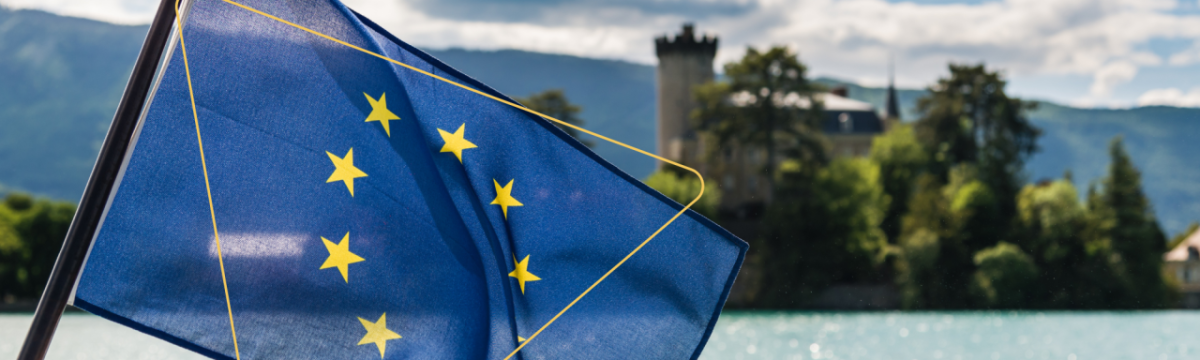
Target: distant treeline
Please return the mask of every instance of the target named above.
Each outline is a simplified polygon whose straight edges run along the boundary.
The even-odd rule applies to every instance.
[[[18,299],[37,299],[43,290],[59,251],[75,211],[75,206],[68,203],[33,198],[29,195],[20,193],[9,193],[0,204],[0,292],[3,302],[11,302]]]
[[[1168,243],[1143,192],[1140,175],[1119,138],[1112,139],[1107,155],[1111,162],[1106,177],[1088,186],[1082,199],[1069,171],[1060,179],[1030,183],[1021,169],[1036,150],[1040,132],[1026,117],[1036,104],[1007,96],[1002,75],[981,65],[949,65],[949,75],[931,86],[918,103],[919,119],[913,124],[890,123],[889,131],[875,138],[868,157],[830,159],[828,138],[821,132],[822,106],[797,106],[785,100],[796,95],[819,104],[815,95],[825,90],[805,77],[806,67],[786,48],[778,47],[763,51],[749,49],[743,60],[725,65],[725,80],[698,87],[695,94],[703,107],[692,115],[708,148],[707,169],[720,168],[722,149],[760,150],[772,155],[756,164],[773,189],[755,238],[748,239],[752,246],[740,281],[745,289],[733,305],[754,308],[804,308],[829,287],[840,284],[877,285],[895,289],[906,309],[979,309],[983,308],[1094,309],[1162,308],[1173,304],[1176,290],[1162,274],[1162,256]],[[684,204],[696,195],[695,184],[668,171],[651,177],[650,185]],[[712,216],[719,200],[700,203],[697,210]]]
[[[1124,309],[1168,307],[1175,302],[1176,288],[1162,274],[1162,256],[1168,244],[1143,190],[1140,174],[1118,138],[1113,139],[1106,155],[1110,162],[1107,176],[1087,186],[1082,198],[1069,171],[1060,179],[1030,183],[1022,171],[1027,159],[1038,150],[1040,131],[1026,118],[1034,104],[1007,96],[1003,77],[982,65],[949,65],[949,75],[931,86],[918,103],[919,120],[911,124],[891,123],[887,132],[875,138],[869,156],[858,158],[830,158],[829,140],[821,131],[822,108],[814,95],[826,90],[806,77],[807,68],[786,48],[778,47],[763,51],[749,50],[741,61],[727,64],[723,80],[698,87],[696,95],[703,105],[693,116],[698,135],[706,142],[708,168],[719,168],[722,149],[763,150],[759,170],[774,195],[767,203],[747,257],[735,307],[783,309],[809,307],[819,294],[837,284],[887,286],[899,292],[905,309],[1037,308],[1042,309]],[[36,298],[41,293],[75,210],[72,205],[12,192],[0,204],[0,299]],[[681,203],[689,203],[701,186],[690,175],[669,171],[653,174],[646,183]],[[569,102],[562,91],[550,90],[520,100],[527,106],[577,125],[580,107]],[[695,210],[722,223],[719,178],[706,173],[709,182]],[[808,99],[808,107],[797,106],[793,95]]]

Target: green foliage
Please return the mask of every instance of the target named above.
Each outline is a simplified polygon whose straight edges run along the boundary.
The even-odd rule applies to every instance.
[[[935,160],[930,165],[930,170],[942,179],[947,179],[950,170],[960,164],[973,164],[978,173],[978,177],[994,194],[996,223],[1002,225],[991,230],[1002,230],[993,236],[1002,236],[1007,224],[1015,214],[1015,198],[1023,182],[1022,172],[1025,161],[1037,148],[1036,141],[1041,131],[1030,123],[1026,113],[1036,108],[1036,103],[1008,97],[1005,91],[1006,82],[999,72],[989,71],[982,64],[973,66],[949,64],[950,77],[941,79],[929,89],[929,94],[918,101],[917,107],[922,116],[917,123],[917,133]],[[995,243],[996,239],[987,239],[978,243]]]
[[[698,86],[695,90],[695,95],[701,107],[692,114],[696,127],[705,137],[710,159],[720,150],[735,147],[746,149],[756,148],[765,152],[767,158],[762,170],[770,188],[775,189],[779,154],[798,162],[825,162],[825,143],[820,133],[821,105],[811,97],[820,89],[806,78],[807,67],[787,47],[775,46],[764,52],[749,47],[742,60],[725,64],[725,82],[714,82]],[[789,102],[805,98],[813,106],[803,108]]]
[[[934,175],[925,175],[918,180],[918,190],[913,196],[901,241],[897,280],[908,308],[1040,308],[1063,309],[1160,308],[1170,304],[1175,294],[1161,274],[1165,240],[1141,190],[1140,177],[1117,138],[1110,147],[1112,165],[1100,188],[1089,189],[1086,206],[1080,202],[1078,191],[1066,175],[1064,179],[1023,186],[1015,198],[1016,214],[1011,224],[1001,221],[996,210],[997,197],[983,180],[975,166],[964,164],[949,169],[947,185],[940,185]],[[1006,235],[999,242],[995,233],[1003,231]],[[968,290],[969,298],[961,297],[962,290]],[[959,274],[973,274],[968,280]],[[973,261],[963,262],[970,253]]]
[[[924,171],[929,158],[917,138],[912,126],[907,124],[898,124],[887,132],[873,139],[870,159],[880,166],[880,182],[886,195],[891,199],[889,206],[880,226],[892,243],[897,243],[901,229],[901,220],[908,211],[910,197],[914,190],[917,177]]]
[[[585,124],[584,120],[580,118],[578,114],[582,111],[581,107],[570,102],[562,89],[550,89],[542,92],[533,94],[526,98],[520,98],[516,100],[529,109],[565,122],[569,124],[581,127]],[[590,140],[586,140],[580,137],[582,133],[578,130],[558,123],[553,123],[558,127],[588,147],[594,147],[594,142]]]
[[[903,218],[903,230],[900,240],[900,256],[897,266],[897,282],[900,286],[905,306],[909,308],[927,308],[954,309],[969,308],[971,304],[967,294],[970,275],[974,269],[972,253],[993,244],[982,243],[978,240],[992,235],[988,233],[994,219],[994,197],[989,188],[975,177],[975,171],[968,165],[961,165],[950,171],[950,183],[943,186],[934,174],[921,175],[917,181],[917,189],[912,196],[909,213]]]
[[[696,195],[700,193],[700,180],[689,173],[682,174],[670,171],[659,171],[654,173],[643,182],[647,185],[675,201],[686,205],[695,199]],[[709,180],[705,184],[703,197],[690,208],[711,219],[716,219],[717,209],[720,203],[721,194],[717,182]]]
[[[1162,255],[1165,251],[1166,239],[1155,218],[1148,200],[1142,190],[1140,174],[1125,151],[1120,136],[1111,140],[1109,152],[1111,160],[1108,174],[1101,182],[1102,186],[1100,191],[1090,196],[1088,206],[1096,222],[1095,227],[1100,241],[1110,244],[1113,254],[1111,262],[1116,279],[1122,286],[1124,296],[1117,299],[1117,303],[1123,307],[1152,308],[1168,306],[1172,296],[1171,290],[1166,286],[1161,270]]]
[[[74,205],[46,200],[35,199],[23,194],[9,194],[0,206],[0,296],[13,296],[23,298],[35,298],[40,296],[58,254],[75,211]]]
[[[820,291],[833,284],[880,281],[879,272],[887,244],[885,235],[879,227],[888,206],[888,199],[879,183],[880,172],[877,165],[866,159],[839,159],[820,169],[790,167],[793,171],[784,172],[774,203],[768,207],[762,236],[754,245],[763,259],[763,285],[758,298],[759,306],[774,308],[794,308],[802,306]]]
[[[1079,200],[1078,192],[1072,183],[1065,178],[1061,180],[1024,186],[1017,199],[1018,215],[1012,237],[1015,243],[1031,255],[1041,274],[1037,281],[1028,288],[1025,307],[1064,309],[1096,309],[1114,307],[1112,296],[1121,292],[1115,287],[1109,262],[1111,253],[1105,241],[1096,237],[1094,218]]]
[[[1017,246],[1006,242],[1001,242],[995,246],[983,250],[974,255],[974,264],[978,267],[971,282],[971,292],[978,302],[990,308],[1019,308],[1027,305],[1027,294],[1038,274],[1038,270],[1032,259]]]

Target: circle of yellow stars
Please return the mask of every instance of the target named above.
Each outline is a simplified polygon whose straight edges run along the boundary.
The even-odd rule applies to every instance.
[[[323,237],[321,239],[329,255],[318,270],[337,268],[345,283],[349,283],[349,265],[365,261],[362,257],[350,251],[350,235],[348,231],[337,244]],[[340,157],[331,152],[326,152],[335,169],[326,182],[330,183],[341,181],[346,187],[350,195],[354,197],[354,179],[368,177],[365,172],[354,166],[353,148],[349,148],[345,155]],[[382,359],[385,355],[387,341],[402,338],[399,334],[387,328],[385,312],[375,322],[359,317],[358,319],[367,332],[356,345],[376,344]],[[475,144],[465,138],[465,122],[452,132],[437,128],[444,144],[440,150],[441,153],[452,153],[462,165],[464,150],[478,148]],[[377,99],[368,94],[363,93],[372,108],[364,122],[379,122],[388,137],[390,137],[390,121],[401,119],[387,108],[386,93],[381,93]],[[512,195],[515,179],[511,179],[502,187],[497,179],[493,179],[496,195],[491,205],[499,205],[506,221],[509,208],[524,206]],[[527,283],[542,280],[529,270],[530,255],[527,255],[519,262],[514,255],[514,270],[507,275],[519,282],[520,292],[524,294]],[[518,336],[518,342],[525,342],[524,338]]]

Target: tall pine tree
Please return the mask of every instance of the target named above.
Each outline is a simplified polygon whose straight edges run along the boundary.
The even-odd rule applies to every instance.
[[[1006,82],[999,72],[987,70],[984,65],[963,65],[949,64],[950,75],[929,88],[929,95],[918,100],[918,109],[923,115],[917,122],[918,135],[927,146],[934,159],[929,170],[944,181],[948,181],[950,171],[954,166],[964,163],[973,164],[978,169],[979,177],[998,199],[998,216],[1004,226],[1016,215],[1015,199],[1024,182],[1021,171],[1027,158],[1037,149],[1036,140],[1041,131],[1032,125],[1025,114],[1037,104],[1008,96],[1005,91]],[[994,238],[982,242],[991,246],[1000,239],[1000,232]]]
[[[1089,196],[1089,207],[1096,219],[1099,234],[1111,247],[1110,267],[1116,280],[1122,288],[1119,294],[1110,294],[1114,306],[1129,308],[1159,308],[1169,305],[1171,294],[1162,277],[1162,255],[1166,249],[1166,238],[1158,224],[1148,199],[1142,190],[1140,175],[1124,148],[1122,138],[1118,136],[1110,142],[1109,152],[1111,159],[1108,175],[1102,180],[1100,191]]]

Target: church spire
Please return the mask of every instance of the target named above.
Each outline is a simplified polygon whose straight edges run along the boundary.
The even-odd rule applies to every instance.
[[[886,113],[885,116],[887,120],[900,120],[900,114],[896,92],[894,84],[894,59],[889,56],[889,83],[887,91]]]

